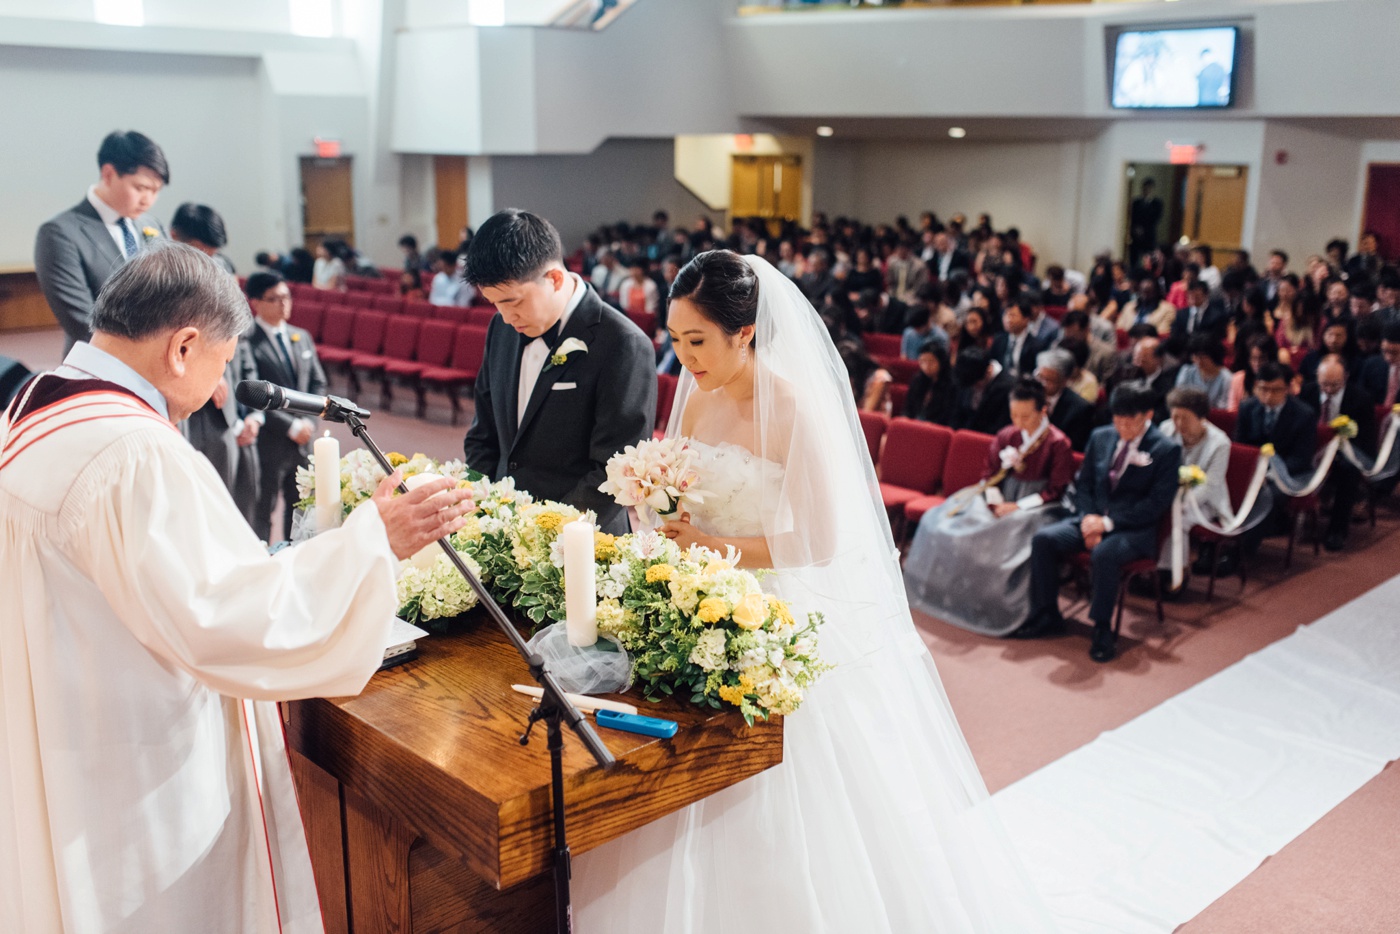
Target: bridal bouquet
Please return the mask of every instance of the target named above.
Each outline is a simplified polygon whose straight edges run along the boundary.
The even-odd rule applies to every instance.
[[[704,502],[704,491],[698,488],[700,474],[689,465],[692,455],[684,438],[647,439],[612,456],[606,466],[606,480],[598,489],[612,496],[619,505],[637,508],[640,514],[650,510],[660,515],[672,515],[684,505]]]
[[[785,601],[763,592],[754,574],[735,567],[739,555],[730,547],[726,555],[697,545],[685,550],[654,530],[618,537],[613,544],[617,554],[598,581],[598,631],[616,636],[633,657],[635,676],[649,699],[674,694],[718,709],[726,704],[738,708],[747,722],[793,712],[799,707],[809,686],[829,667],[818,656],[816,632],[823,618],[815,612],[798,621]]]

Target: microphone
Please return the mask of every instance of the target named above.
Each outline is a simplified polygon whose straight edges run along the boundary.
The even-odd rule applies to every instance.
[[[372,413],[348,400],[337,396],[319,396],[290,389],[267,381],[257,380],[246,380],[240,382],[235,389],[235,397],[238,402],[252,409],[261,410],[285,410],[299,415],[337,422],[346,422],[350,416],[366,420]]]

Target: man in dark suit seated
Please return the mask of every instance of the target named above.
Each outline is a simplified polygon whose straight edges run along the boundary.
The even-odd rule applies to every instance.
[[[1051,423],[1069,438],[1073,451],[1084,452],[1094,425],[1095,411],[1093,406],[1074,391],[1068,390],[1067,385],[1076,365],[1073,355],[1067,349],[1046,350],[1038,355],[1035,375],[1046,391],[1048,412]]]
[[[243,338],[250,350],[259,379],[317,396],[326,394],[328,383],[309,331],[287,324],[292,311],[292,297],[286,281],[277,273],[260,272],[249,275],[244,288],[257,320]],[[252,524],[255,533],[265,541],[271,541],[271,520],[280,492],[284,500],[282,530],[284,538],[290,538],[293,508],[298,499],[295,470],[308,465],[315,425],[312,419],[277,410],[249,413],[246,420],[261,425],[253,431],[257,441],[259,472],[256,509]]]
[[[1220,297],[1211,295],[1210,288],[1204,281],[1198,279],[1189,285],[1187,291],[1188,307],[1177,314],[1173,320],[1170,339],[1173,349],[1185,348],[1189,338],[1198,333],[1210,334],[1221,342],[1225,339],[1230,313],[1225,303]]]
[[[1259,368],[1256,374],[1253,398],[1244,400],[1239,407],[1235,433],[1236,442],[1259,447],[1271,443],[1291,475],[1304,478],[1311,470],[1317,441],[1316,412],[1289,393],[1289,386],[1294,376],[1291,368],[1284,364],[1269,362]],[[1285,494],[1275,496],[1273,511],[1268,518],[1241,538],[1246,551],[1253,552],[1265,536],[1286,533],[1291,518]]]
[[[1029,376],[1034,372],[1036,356],[1047,347],[1032,333],[1031,324],[1036,315],[1036,300],[1023,294],[1007,305],[1003,313],[1004,330],[995,337],[990,350],[991,356],[1013,379],[1023,375]]]
[[[160,223],[148,214],[164,185],[169,183],[169,168],[161,148],[143,134],[133,131],[111,133],[104,139],[96,155],[101,177],[81,202],[41,225],[35,241],[35,270],[42,292],[65,334],[65,354],[76,342],[90,339],[92,307],[99,292],[109,276],[148,241],[164,234]]]
[[[1010,423],[1009,400],[1015,381],[995,359],[989,359],[987,352],[975,347],[969,347],[959,352],[953,371],[954,379],[958,394],[951,427],[955,429],[966,429],[993,435]]]
[[[1376,405],[1372,397],[1350,380],[1345,358],[1339,354],[1328,354],[1318,363],[1316,381],[1305,385],[1298,398],[1317,409],[1319,426],[1326,426],[1339,416],[1346,416],[1356,423],[1358,431],[1352,443],[1355,448],[1371,456],[1375,455],[1376,433]],[[1352,510],[1361,495],[1362,479],[1359,470],[1339,453],[1332,466],[1322,492],[1331,496],[1332,506],[1324,544],[1329,551],[1340,551],[1344,545],[1350,527]]]
[[[1123,566],[1133,560],[1157,556],[1158,527],[1171,505],[1179,483],[1178,474],[1182,453],[1180,446],[1151,424],[1156,399],[1149,388],[1129,383],[1115,390],[1110,401],[1113,423],[1093,432],[1074,486],[1074,515],[1036,533],[1031,542],[1030,616],[1014,636],[1031,639],[1060,631],[1064,623],[1058,607],[1059,563],[1064,558],[1086,550],[1090,552],[1092,595],[1089,615],[1095,629],[1089,655],[1095,662],[1107,662],[1116,656],[1116,638],[1111,625]]]
[[[1366,359],[1358,381],[1379,405],[1391,406],[1400,401],[1400,321],[1383,327],[1379,355]]]

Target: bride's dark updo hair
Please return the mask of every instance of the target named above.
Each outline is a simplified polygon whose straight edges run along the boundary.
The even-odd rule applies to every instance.
[[[695,304],[704,316],[731,336],[738,333],[743,326],[756,324],[758,301],[758,281],[754,270],[736,253],[726,250],[714,250],[699,254],[682,268],[670,288],[668,300],[686,299]]]

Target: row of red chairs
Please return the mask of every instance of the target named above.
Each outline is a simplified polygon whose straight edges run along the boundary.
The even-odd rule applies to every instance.
[[[465,308],[453,306],[440,306],[418,301],[407,302],[396,297],[376,296],[368,305],[362,300],[351,303],[345,299],[355,297],[342,293],[332,296],[334,301],[327,303],[319,301],[297,302],[293,307],[293,323],[309,331],[319,341],[326,311],[333,307],[347,308],[353,311],[372,310],[384,313],[394,317],[403,316],[426,320],[442,320],[485,328],[496,314],[493,308]]]

